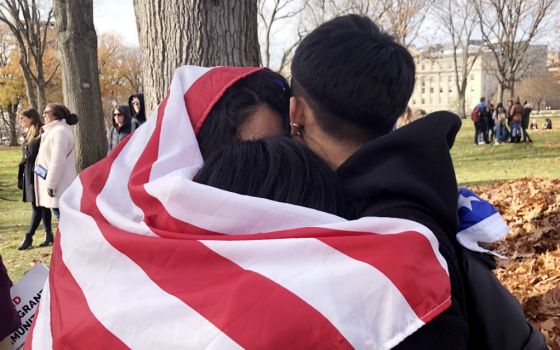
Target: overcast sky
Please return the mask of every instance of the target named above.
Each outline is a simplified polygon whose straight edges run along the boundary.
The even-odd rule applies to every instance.
[[[98,34],[111,33],[121,35],[127,44],[131,46],[138,46],[138,39],[134,11],[132,0],[94,0],[94,23]]]
[[[126,43],[131,46],[138,46],[138,39],[133,4],[133,0],[94,0],[94,20],[96,28],[98,34],[111,33],[121,35]],[[424,30],[422,30],[424,37],[420,36],[414,43],[418,46],[423,46],[446,39],[439,36],[442,36],[441,29],[436,25],[427,21],[424,26]],[[556,40],[550,40],[553,38],[558,38],[558,30],[553,30],[553,35],[548,35],[542,36],[537,39],[537,43],[545,43],[555,47],[560,46]],[[286,33],[286,28],[275,29],[281,32],[285,37]]]

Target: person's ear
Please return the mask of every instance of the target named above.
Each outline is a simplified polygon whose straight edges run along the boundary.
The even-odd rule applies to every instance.
[[[305,121],[308,113],[309,113],[308,106],[305,100],[300,97],[294,96],[290,98],[290,106],[289,111],[290,117],[291,135],[295,137],[296,136],[302,136],[303,131],[305,126]]]

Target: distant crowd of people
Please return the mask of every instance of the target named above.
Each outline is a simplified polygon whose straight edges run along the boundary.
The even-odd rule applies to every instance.
[[[22,145],[23,156],[18,168],[18,188],[22,190],[22,201],[31,203],[32,211],[31,222],[22,242],[17,249],[26,250],[32,247],[34,235],[42,220],[44,226],[45,240],[38,246],[43,247],[52,245],[54,238],[52,228],[52,213],[59,217],[58,203],[60,196],[76,177],[75,160],[75,140],[69,126],[78,123],[78,117],[62,104],[50,103],[45,107],[42,116],[36,109],[30,108],[22,110],[19,114],[19,121],[24,134]],[[112,126],[108,134],[108,148],[109,152],[122,140],[146,121],[144,102],[144,97],[142,93],[135,93],[129,97],[128,104],[115,107],[112,111]]]
[[[515,100],[509,100],[507,108],[500,102],[495,106],[491,103],[487,103],[485,97],[481,97],[479,102],[473,109],[471,113],[471,118],[474,123],[475,130],[474,141],[476,145],[493,143],[496,145],[506,142],[516,143],[525,142],[534,142],[527,131],[529,129],[538,129],[537,121],[533,119],[530,124],[529,121],[533,106],[525,100],[522,105],[518,96]],[[552,129],[552,122],[550,118],[546,118],[542,128],[545,129]]]

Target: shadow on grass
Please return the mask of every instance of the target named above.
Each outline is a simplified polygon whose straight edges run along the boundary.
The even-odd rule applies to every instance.
[[[463,182],[458,184],[458,186],[462,187],[466,187],[481,186],[491,184],[495,184],[508,181],[513,181],[515,180],[507,179],[488,179],[490,180],[475,181]]]

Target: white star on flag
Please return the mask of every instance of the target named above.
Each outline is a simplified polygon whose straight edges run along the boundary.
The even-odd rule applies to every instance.
[[[471,202],[474,201],[480,201],[477,197],[473,196],[464,197],[462,194],[459,194],[459,197],[458,202],[459,208],[464,207],[465,207],[472,211],[472,206]]]

